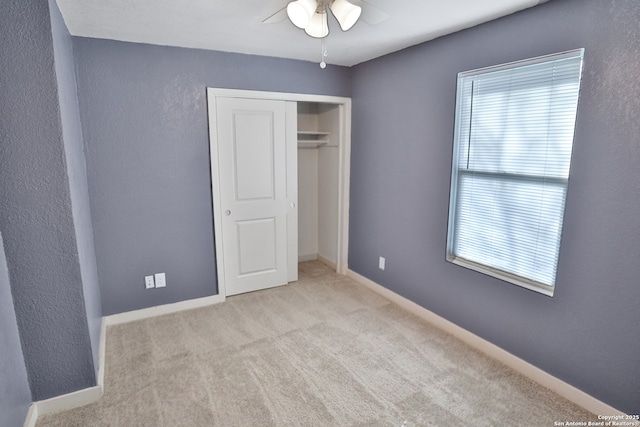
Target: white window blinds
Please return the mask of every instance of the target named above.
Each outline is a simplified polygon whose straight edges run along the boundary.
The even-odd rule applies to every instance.
[[[553,294],[572,150],[583,57],[583,49],[459,74],[458,86],[447,257],[451,261],[549,295]]]

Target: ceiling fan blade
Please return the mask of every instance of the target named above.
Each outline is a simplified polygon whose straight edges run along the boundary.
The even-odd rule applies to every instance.
[[[286,6],[285,6],[262,21],[263,24],[272,24],[279,23],[285,20],[287,16],[286,10]]]
[[[350,2],[362,8],[362,13],[359,19],[372,26],[377,25],[389,19],[390,15],[382,10],[377,8],[366,2],[362,0],[349,0]]]

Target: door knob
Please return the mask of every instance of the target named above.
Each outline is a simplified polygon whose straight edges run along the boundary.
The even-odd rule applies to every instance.
[[[230,216],[231,215],[231,211],[229,210],[227,210],[224,212],[226,216]]]
[[[293,208],[297,205],[293,202],[292,202],[289,204],[290,208]]]

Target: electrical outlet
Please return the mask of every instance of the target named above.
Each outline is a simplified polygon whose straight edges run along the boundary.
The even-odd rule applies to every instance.
[[[156,275],[155,273],[155,278],[156,288],[159,288],[166,287],[166,277],[165,273],[157,273]]]
[[[145,276],[145,289],[151,289],[155,287],[154,280],[154,276],[152,275],[148,275],[150,276]]]
[[[379,257],[379,269],[383,271],[385,270],[385,262],[386,262],[384,257]]]

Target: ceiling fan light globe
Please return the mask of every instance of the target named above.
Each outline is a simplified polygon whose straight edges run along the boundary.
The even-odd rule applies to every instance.
[[[326,37],[329,33],[327,18],[327,12],[321,13],[314,13],[310,20],[309,24],[306,26],[305,31],[309,36],[317,38],[321,38]]]
[[[299,28],[303,29],[307,27],[313,14],[315,13],[317,6],[316,0],[296,0],[288,3],[287,8],[287,14],[290,20],[293,24]]]
[[[354,5],[350,3],[346,0],[336,0],[331,4],[330,8],[332,12],[338,21],[342,30],[346,31],[353,27],[358,20],[360,16],[362,11],[361,7]]]

